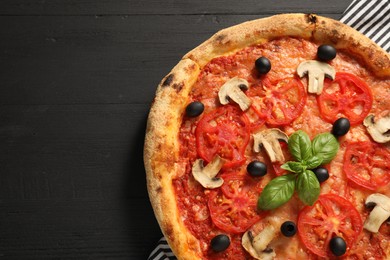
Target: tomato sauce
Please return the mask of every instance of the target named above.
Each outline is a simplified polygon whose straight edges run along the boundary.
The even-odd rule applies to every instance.
[[[207,162],[211,160],[208,155],[203,155],[215,148],[215,136],[218,136],[218,119],[212,120],[202,134],[203,143],[199,145],[198,125],[205,125],[200,121],[205,117],[211,117],[215,110],[221,106],[218,100],[218,90],[229,78],[238,77],[248,80],[249,88],[246,92],[253,102],[251,107],[240,115],[241,120],[235,119],[236,125],[229,138],[234,139],[234,134],[245,140],[244,136],[250,137],[250,141],[243,144],[245,149],[233,150],[241,144],[227,145],[224,149],[233,149],[229,154],[242,160],[224,168],[219,175],[249,176],[246,172],[246,165],[254,159],[266,162],[268,167],[268,174],[256,180],[260,191],[273,177],[286,173],[277,164],[271,164],[264,153],[257,154],[252,151],[253,142],[251,133],[269,127],[277,127],[289,135],[300,129],[306,132],[312,139],[317,134],[331,131],[332,125],[320,109],[318,96],[306,93],[307,83],[306,77],[300,79],[296,74],[296,69],[301,62],[315,59],[318,46],[314,43],[301,39],[285,37],[262,44],[245,48],[229,56],[216,57],[204,66],[190,94],[189,102],[200,101],[206,106],[203,114],[197,118],[188,118],[184,115],[179,137],[181,145],[180,150],[182,161],[187,165],[185,174],[176,178],[174,182],[179,210],[185,224],[190,231],[200,242],[202,253],[201,257],[205,259],[251,259],[241,245],[242,232],[233,232],[224,226],[216,224],[214,208],[218,203],[210,203],[210,199],[222,199],[226,197],[221,188],[211,190],[205,189],[192,178],[191,167],[196,159],[202,158]],[[340,148],[335,159],[328,166],[330,176],[328,180],[321,184],[321,194],[337,194],[352,203],[361,216],[363,223],[369,213],[364,206],[364,199],[372,192],[358,184],[352,185],[343,171],[344,154],[349,143],[360,141],[372,142],[359,119],[346,136],[339,138]],[[353,74],[369,86],[373,100],[369,112],[377,115],[384,110],[390,110],[390,79],[382,80],[377,79],[352,57],[340,50],[337,57],[329,63],[338,72],[345,72]],[[351,249],[350,259],[360,252],[361,248],[375,248],[379,250],[364,250],[364,258],[375,257],[380,260],[381,249],[379,244],[390,239],[388,224],[378,236],[363,230],[359,235],[356,246]],[[295,237],[289,241],[281,237],[284,244],[275,244],[276,259],[284,259],[284,247],[294,248],[297,256],[307,258],[317,258]],[[213,237],[222,233],[230,236],[231,244],[225,252],[214,253],[210,247],[210,242]],[[304,206],[299,200],[292,200],[278,211],[284,216],[290,216],[294,221]],[[264,76],[257,73],[254,67],[255,60],[263,55],[271,61],[272,67],[270,72]],[[390,184],[381,183],[381,187],[375,190],[390,196]],[[257,210],[256,222],[261,222],[265,215]],[[245,189],[242,179],[240,184],[232,184],[232,188]],[[289,117],[283,115],[283,106],[292,108],[288,112]],[[279,94],[274,94],[288,84],[292,85]],[[289,158],[287,147],[283,146],[285,157]],[[250,127],[243,127],[241,121],[249,122]],[[384,168],[385,174],[390,174],[390,168]],[[232,114],[229,118],[239,118],[236,114]],[[268,107],[275,111],[267,112]],[[221,211],[220,215],[228,213]]]

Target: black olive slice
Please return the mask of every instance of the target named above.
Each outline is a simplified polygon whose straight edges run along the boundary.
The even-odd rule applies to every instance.
[[[271,69],[271,63],[269,59],[265,57],[259,57],[255,62],[255,67],[257,71],[261,74],[265,74],[269,72]]]
[[[267,165],[262,162],[255,160],[251,162],[247,165],[247,171],[251,176],[256,177],[260,177],[264,176],[267,172]]]
[[[203,113],[204,109],[204,104],[198,101],[194,101],[187,105],[186,110],[186,115],[189,117],[196,117]]]
[[[227,235],[223,234],[221,234],[216,236],[212,239],[210,244],[213,251],[217,252],[221,252],[225,250],[229,247],[230,243],[230,239]]]

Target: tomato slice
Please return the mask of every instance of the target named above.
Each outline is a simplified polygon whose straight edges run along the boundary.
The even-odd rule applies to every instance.
[[[301,240],[308,250],[321,257],[332,256],[329,247],[329,242],[333,236],[339,236],[343,238],[347,245],[347,251],[353,246],[358,236],[362,231],[363,225],[360,215],[354,206],[347,200],[335,194],[327,194],[325,195],[321,195],[317,201],[313,206],[307,206],[301,210],[298,216],[298,233]]]
[[[201,158],[208,162],[210,162],[217,154],[225,160],[224,168],[231,167],[243,164],[245,161],[244,153],[250,138],[250,124],[245,114],[237,108],[231,105],[227,105],[216,109],[206,115],[199,121],[195,131],[196,139],[196,148],[198,153]]]
[[[260,118],[265,118],[267,124],[273,126],[281,126],[289,124],[295,120],[302,112],[307,100],[307,96],[305,88],[301,81],[296,78],[292,77],[279,80],[272,80],[265,78],[262,86],[253,86],[247,91],[248,95],[253,97],[254,99],[259,98],[260,102],[255,101],[252,107],[258,114]]]
[[[337,72],[334,82],[328,79],[325,79],[323,91],[317,98],[320,112],[322,118],[330,123],[332,123],[342,116],[348,118],[352,126],[360,124],[368,114],[372,106],[373,100],[372,94],[370,89],[366,83],[355,75],[343,72]]]
[[[222,230],[234,233],[241,233],[246,231],[251,226],[261,219],[264,214],[257,211],[257,200],[261,190],[260,185],[261,179],[251,177],[245,174],[233,173],[229,173],[220,175],[224,179],[224,183],[220,189],[211,191],[209,196],[208,205],[210,212],[211,219],[216,226]]]
[[[266,119],[265,117],[262,117],[254,107],[255,106],[251,106],[245,113],[248,118],[250,125],[251,132],[256,132],[262,128],[265,123]]]
[[[371,190],[375,190],[380,187],[385,186],[390,180],[390,152],[384,147],[376,143],[367,141],[365,142],[356,142],[348,144],[344,156],[343,170],[349,180],[361,187]]]

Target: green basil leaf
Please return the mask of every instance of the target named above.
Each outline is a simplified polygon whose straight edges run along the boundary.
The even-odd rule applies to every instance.
[[[320,192],[320,186],[319,182],[317,178],[313,172],[309,170],[306,170],[306,171],[298,175],[296,183],[296,187],[297,189],[298,195],[301,201],[308,205],[313,205],[316,200],[318,199]]]
[[[307,169],[313,169],[321,165],[323,161],[323,158],[318,156],[314,155],[305,162],[306,167],[305,171]]]
[[[306,166],[305,166],[300,162],[289,161],[280,166],[282,167],[281,168],[289,171],[295,173],[300,173],[306,170]]]
[[[312,144],[313,155],[315,155],[322,158],[323,160],[322,164],[326,164],[328,163],[335,157],[337,153],[339,148],[339,144],[337,140],[332,134],[328,133],[323,133],[318,135],[313,139]]]
[[[258,208],[262,210],[269,210],[274,209],[286,203],[293,196],[295,188],[295,180],[296,178],[294,174],[289,174],[281,176],[275,178],[268,183],[263,190],[258,200]]]
[[[304,131],[300,130],[298,130],[289,137],[288,143],[288,147],[290,152],[297,161],[301,161],[306,160],[312,156],[311,142],[309,136]]]

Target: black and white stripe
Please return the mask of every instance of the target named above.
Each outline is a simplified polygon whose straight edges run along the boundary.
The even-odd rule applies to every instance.
[[[342,15],[340,21],[354,28],[367,36],[388,52],[390,52],[390,4],[389,0],[354,0]],[[164,237],[159,240],[157,247],[151,252],[148,260],[176,260],[176,258],[172,252],[165,238]]]
[[[148,260],[175,260],[177,259],[172,252],[165,238],[166,237],[164,237],[160,239],[156,247],[151,253],[148,258]]]
[[[388,52],[390,52],[390,0],[354,0],[350,5],[343,14],[340,21],[354,28],[370,38],[380,46]]]

